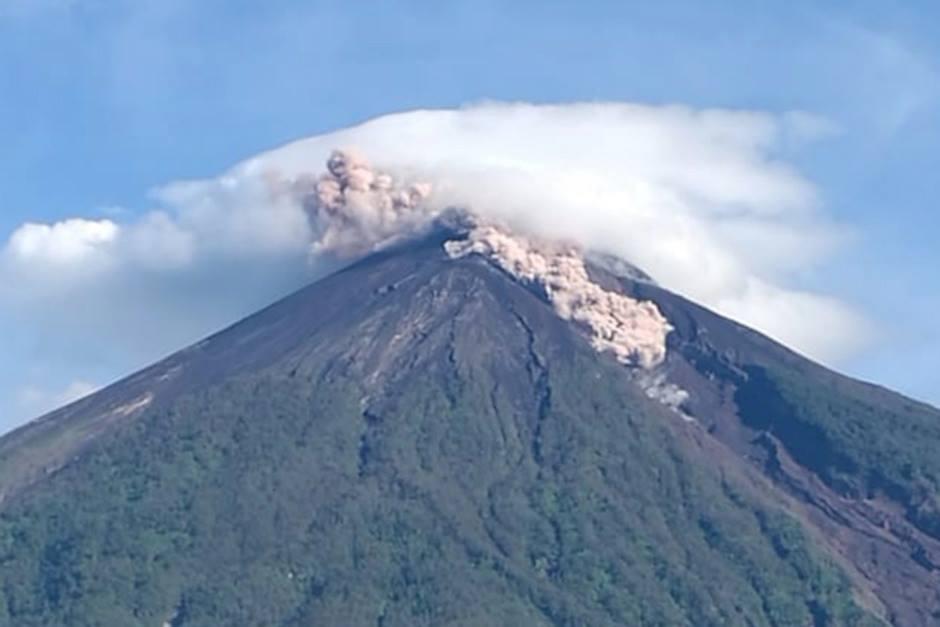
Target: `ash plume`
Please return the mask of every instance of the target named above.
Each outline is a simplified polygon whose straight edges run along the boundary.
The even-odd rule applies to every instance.
[[[669,323],[653,302],[635,300],[619,293],[605,290],[591,281],[582,255],[575,247],[552,243],[539,243],[492,225],[485,225],[472,229],[466,239],[445,242],[445,250],[454,259],[471,254],[479,254],[519,280],[540,286],[559,317],[573,322],[586,331],[592,346],[599,352],[610,352],[622,363],[649,369],[662,363],[666,355],[666,338],[671,330]]]
[[[363,156],[352,150],[335,150],[328,159],[326,172],[315,178],[301,177],[293,182],[293,190],[300,195],[313,229],[314,239],[310,249],[313,254],[331,254],[341,258],[353,258],[375,250],[401,237],[410,235],[427,225],[435,214],[424,203],[432,191],[429,183],[402,184],[389,174],[374,169]]]

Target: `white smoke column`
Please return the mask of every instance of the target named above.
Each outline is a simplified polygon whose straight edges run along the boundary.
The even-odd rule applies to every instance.
[[[363,157],[350,150],[335,150],[327,161],[327,171],[315,180],[305,175],[292,182],[293,191],[300,194],[314,230],[314,240],[311,246],[313,254],[331,254],[343,258],[352,258],[369,253],[399,238],[409,236],[429,224],[435,214],[424,202],[431,193],[431,185],[423,183],[404,185],[396,181],[388,174],[374,170]]]
[[[570,320],[587,330],[592,345],[597,351],[610,352],[622,363],[649,369],[663,362],[666,355],[666,339],[672,328],[653,302],[638,301],[618,293],[605,290],[590,279],[583,257],[575,248],[556,244],[535,244],[529,239],[513,235],[496,226],[482,225],[471,230],[466,239],[446,242],[445,249],[453,259],[472,254],[480,254],[516,278],[540,286],[558,315],[565,320]]]

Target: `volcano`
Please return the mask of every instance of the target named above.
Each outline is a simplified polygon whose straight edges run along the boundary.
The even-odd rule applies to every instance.
[[[940,410],[823,368],[767,338],[671,293],[631,267],[597,260],[588,267],[593,281],[611,291],[655,304],[671,325],[665,360],[650,370],[632,368],[592,346],[578,325],[559,316],[542,293],[476,253],[454,258],[442,246],[454,233],[438,231],[374,254],[166,360],[0,439],[0,626],[143,625],[178,627],[218,625],[938,625],[940,613]]]

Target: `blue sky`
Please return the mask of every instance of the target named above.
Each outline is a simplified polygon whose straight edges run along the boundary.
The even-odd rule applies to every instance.
[[[837,130],[797,154],[796,165],[817,186],[829,216],[853,229],[854,239],[827,263],[800,276],[803,284],[851,303],[878,323],[879,335],[867,351],[840,366],[850,372],[940,404],[940,326],[933,321],[940,302],[938,235],[940,179],[934,172],[940,159],[940,8],[929,2],[621,2],[484,1],[359,3],[213,0],[143,3],[120,0],[8,0],[0,6],[0,243],[25,221],[46,222],[77,216],[132,214],[153,208],[152,189],[170,181],[213,176],[244,158],[283,143],[396,111],[496,100],[554,102],[605,100],[776,111],[803,110],[825,117]],[[64,346],[59,355],[42,340],[50,333],[20,316],[0,311],[0,432],[78,380],[102,384],[174,346],[137,351]],[[280,289],[276,285],[256,297],[259,304]]]

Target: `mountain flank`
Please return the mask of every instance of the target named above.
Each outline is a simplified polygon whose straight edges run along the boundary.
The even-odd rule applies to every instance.
[[[441,245],[452,233],[439,234],[372,255],[167,360],[0,439],[0,625],[383,625],[934,625],[940,623],[939,411],[879,388],[844,378],[657,286],[641,275],[617,276],[608,264],[591,267],[593,278],[609,289],[655,303],[674,326],[665,363],[644,375],[593,349],[576,326],[559,318],[540,294],[476,255],[450,260]],[[661,376],[689,394],[680,407],[671,407],[652,397],[641,376]]]

